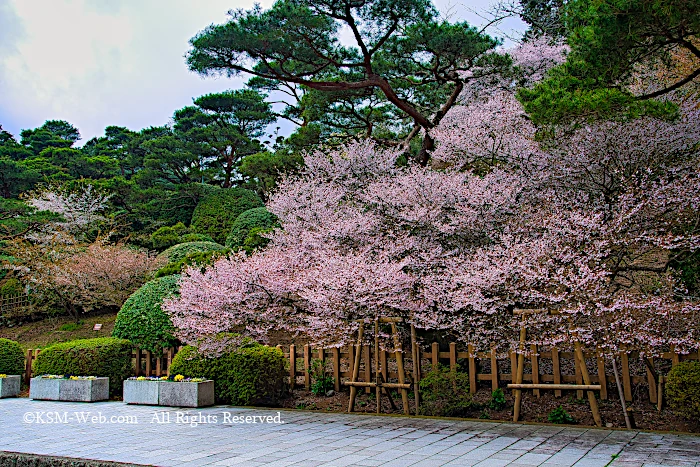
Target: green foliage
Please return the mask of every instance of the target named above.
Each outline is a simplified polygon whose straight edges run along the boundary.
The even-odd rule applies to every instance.
[[[181,374],[187,377],[202,377],[215,380],[215,394],[218,403],[241,405],[275,404],[285,393],[286,388],[285,379],[286,374],[284,354],[279,349],[249,342],[218,357],[201,356],[194,347],[186,346],[174,357],[170,372],[176,374]]]
[[[244,157],[241,162],[239,167],[239,171],[245,178],[248,182],[247,186],[254,190],[262,196],[266,196],[276,188],[278,180],[285,174],[295,174],[303,164],[303,160],[301,156],[298,152],[287,153],[283,151],[278,151],[274,153],[268,152],[261,152]],[[318,138],[314,138],[310,140],[300,138],[298,129],[290,138],[287,142],[294,150],[298,146],[305,148],[318,143]]]
[[[507,402],[506,401],[505,395],[502,389],[498,388],[492,392],[491,399],[489,403],[489,408],[496,410],[501,410],[506,407]]]
[[[608,0],[604,1],[570,0],[564,8],[564,27],[569,32],[567,41],[571,49],[565,63],[551,70],[548,78],[531,89],[521,89],[517,95],[536,124],[554,124],[572,119],[596,117],[607,118],[621,114],[633,118],[643,115],[662,117],[674,117],[676,108],[671,103],[651,100],[664,94],[665,89],[639,98],[624,88],[631,82],[635,71],[644,66],[673,66],[670,51],[684,48],[697,56],[697,50],[692,41],[700,32],[700,2],[684,0]],[[683,80],[693,80],[691,74]]]
[[[215,242],[197,241],[199,242],[193,242],[181,243],[173,246],[162,252],[159,256],[167,259],[171,263],[175,263],[184,259],[190,254],[198,252],[207,252],[223,250],[225,247]]]
[[[700,296],[700,251],[697,250],[693,252],[675,252],[675,258],[670,262],[669,266],[679,273],[681,280],[685,286],[689,295],[697,297]]]
[[[224,250],[212,251],[196,252],[188,254],[186,257],[176,262],[169,263],[155,273],[155,278],[176,274],[180,274],[182,270],[185,266],[195,265],[204,266],[213,264],[218,259],[223,256],[225,256],[230,252],[229,248]]]
[[[684,417],[692,420],[696,420],[700,419],[700,362],[686,361],[680,363],[671,369],[666,380],[666,397],[670,406],[675,412]]]
[[[421,401],[420,413],[424,415],[435,416],[459,417],[466,416],[468,412],[473,406],[472,398],[469,392],[469,379],[467,373],[451,370],[443,365],[439,364],[431,369],[420,381]]]
[[[276,216],[268,211],[265,207],[260,207],[245,211],[237,217],[233,224],[226,240],[226,246],[233,249],[237,249],[242,248],[246,243],[246,239],[250,245],[255,241],[253,237],[249,239],[252,229],[258,229],[258,232],[252,234],[253,236],[257,233],[259,238],[260,229],[269,229],[279,226],[278,221]]]
[[[263,206],[262,200],[251,191],[240,188],[229,188],[220,191],[203,199],[194,210],[191,226],[196,233],[210,235],[216,242],[224,243],[236,218],[246,210]]]
[[[160,355],[164,347],[170,347],[177,344],[177,339],[173,336],[174,328],[169,317],[161,308],[163,301],[179,291],[179,275],[172,275],[154,279],[145,284],[130,296],[123,305],[117,315],[112,336],[130,340],[134,345]]]
[[[81,321],[75,322],[65,323],[59,327],[59,331],[64,332],[72,332],[82,327],[83,323],[82,319]]]
[[[158,249],[164,249],[182,242],[181,237],[189,232],[188,228],[181,222],[179,222],[173,226],[165,226],[160,228],[150,235],[151,237],[153,248]]]
[[[11,277],[2,281],[4,277],[3,272],[4,270],[0,269],[0,295],[11,295],[20,294],[23,292],[23,288],[19,280],[15,278]],[[0,256],[0,264],[7,259],[0,254]]]
[[[189,233],[184,235],[180,239],[180,243],[201,242],[215,242],[210,236],[202,234],[193,233]]]
[[[53,345],[42,350],[32,366],[34,375],[51,374],[85,376],[109,377],[110,394],[121,394],[123,380],[133,375],[132,356],[133,344],[127,340],[110,337],[78,340]]]
[[[311,392],[316,395],[324,395],[334,387],[334,379],[330,371],[329,362],[323,362],[319,360],[312,360],[310,369],[308,370],[310,374],[312,382],[311,385]]]
[[[551,423],[558,424],[575,424],[576,420],[561,407],[563,406],[559,406],[552,410],[548,415],[548,419]]]
[[[0,373],[8,375],[20,375],[24,372],[25,364],[24,353],[19,343],[5,338],[0,338]]]

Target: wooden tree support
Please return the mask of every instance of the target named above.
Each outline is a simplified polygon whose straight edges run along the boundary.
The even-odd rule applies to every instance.
[[[525,314],[546,313],[549,311],[543,309],[527,310],[516,309],[513,314],[521,315],[521,323],[518,359],[515,384],[507,384],[507,388],[515,390],[515,400],[513,421],[517,422],[519,418],[521,406],[523,389],[533,389],[539,396],[539,390],[543,389],[559,391],[564,390],[568,390],[587,391],[589,403],[595,423],[601,428],[602,422],[594,392],[596,390],[600,391],[603,386],[591,384],[590,376],[586,366],[584,355],[579,341],[574,342],[575,349],[574,356],[576,365],[584,384],[540,384],[536,381],[532,384],[523,384],[524,362],[524,350],[527,331],[525,325]]]
[[[365,348],[363,342],[365,321],[359,321],[358,337],[354,355],[354,359],[350,381],[343,382],[344,386],[350,386],[350,396],[348,412],[353,412],[358,388],[363,387],[369,390],[375,389],[377,413],[381,411],[381,401],[382,389],[388,398],[393,409],[397,408],[388,389],[399,389],[401,393],[403,409],[406,415],[410,414],[408,399],[408,389],[414,388],[416,400],[418,403],[418,384],[416,375],[419,369],[416,365],[416,355],[420,355],[416,343],[415,330],[411,324],[411,335],[414,380],[413,384],[406,382],[403,360],[403,354],[396,324],[402,322],[402,318],[390,317],[381,317],[374,320],[374,370],[375,376],[374,381],[370,381],[371,370],[369,358],[370,354],[369,348]],[[390,383],[385,381],[382,372],[387,373],[386,368],[380,368],[379,345],[379,323],[390,323],[395,349],[395,354],[397,365],[398,383]],[[358,381],[360,370],[360,362],[364,352],[365,358],[365,381]],[[381,363],[386,365],[385,358]],[[418,409],[416,404],[416,414]]]

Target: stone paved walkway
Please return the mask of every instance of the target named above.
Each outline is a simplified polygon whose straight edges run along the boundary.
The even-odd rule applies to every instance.
[[[540,465],[544,467],[567,466],[585,467],[622,466],[679,466],[700,467],[700,437],[696,436],[482,422],[450,421],[429,419],[280,411],[278,422],[266,418],[277,416],[277,411],[220,407],[186,411],[156,407],[130,406],[117,402],[87,404],[31,401],[27,399],[2,399],[0,403],[0,450],[163,466],[384,466],[472,466],[487,467]]]

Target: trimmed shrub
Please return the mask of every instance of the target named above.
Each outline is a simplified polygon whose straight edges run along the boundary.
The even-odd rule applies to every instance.
[[[285,394],[286,388],[285,379],[286,373],[284,356],[281,350],[256,343],[252,343],[235,348],[230,352],[217,357],[200,356],[196,348],[191,346],[183,347],[174,358],[170,370],[170,374],[180,374],[187,377],[201,377],[214,380],[217,403],[240,405],[274,405]]]
[[[167,298],[177,293],[179,289],[179,275],[171,275],[154,279],[145,284],[128,298],[118,313],[112,335],[115,337],[130,340],[134,345],[160,355],[164,347],[170,347],[177,344],[177,340],[173,335],[175,330],[169,317],[161,308],[163,301]]]
[[[203,199],[198,204],[193,214],[191,225],[195,232],[211,236],[216,242],[224,243],[234,222],[240,214],[250,209],[263,206],[262,200],[253,192],[242,188],[231,188],[221,190]]]
[[[33,371],[34,375],[51,374],[57,374],[81,376],[88,376],[109,377],[110,394],[121,394],[123,381],[133,375],[132,358],[132,343],[127,340],[108,337],[78,340],[53,345],[42,350],[33,364]]]
[[[686,361],[680,363],[671,369],[666,380],[666,395],[669,405],[677,414],[689,419],[700,420],[700,362]]]
[[[211,236],[202,234],[193,233],[189,233],[182,236],[179,243],[196,242],[215,242]]]
[[[169,263],[175,263],[180,261],[189,255],[196,252],[204,252],[219,251],[225,249],[225,247],[215,242],[209,242],[199,241],[197,242],[190,242],[178,244],[171,247],[159,254],[159,257],[163,257],[167,259]]]
[[[194,265],[204,266],[213,264],[216,260],[230,252],[230,249],[225,249],[223,250],[215,251],[197,252],[189,254],[183,259],[177,262],[169,263],[165,266],[157,271],[154,277],[156,278],[170,275],[179,274],[185,266]]]
[[[167,226],[161,227],[151,234],[151,239],[153,248],[160,249],[164,249],[179,243],[181,244],[180,237],[189,232],[187,228],[181,221],[173,226]]]
[[[473,406],[471,394],[469,392],[469,379],[467,373],[451,370],[443,365],[439,364],[431,369],[420,381],[421,401],[420,411],[421,415],[456,417],[465,417]]]
[[[19,343],[5,338],[0,338],[0,374],[15,375],[21,375],[25,368],[24,353]]]
[[[252,229],[270,229],[278,226],[278,220],[276,216],[268,211],[265,207],[260,207],[245,211],[236,218],[226,239],[226,246],[235,249],[243,247]]]

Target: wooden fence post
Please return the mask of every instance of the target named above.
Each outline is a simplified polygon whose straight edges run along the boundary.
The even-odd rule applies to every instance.
[[[531,360],[532,382],[534,384],[539,384],[539,362],[538,349],[537,345],[531,345]],[[533,393],[538,399],[540,396],[540,389],[534,389]]]
[[[152,355],[151,351],[146,351],[146,376],[152,376]]]
[[[510,351],[511,373],[511,381],[514,385],[515,384],[517,380],[517,359],[518,359],[517,355],[514,351]]]
[[[473,345],[469,343],[468,348],[468,357],[469,377],[470,393],[472,394],[476,393],[477,387],[476,363],[475,358],[475,350]]]
[[[304,361],[304,380],[305,388],[308,392],[310,389],[310,357],[311,351],[310,344],[305,344],[303,353]]]
[[[492,392],[499,388],[498,373],[498,363],[496,353],[496,349],[494,346],[491,350],[491,376],[492,374],[491,380]]]
[[[289,348],[290,367],[289,371],[290,377],[290,390],[294,390],[296,382],[296,349],[294,344],[291,344]]]
[[[333,368],[334,388],[336,392],[340,392],[340,350],[337,346],[331,349],[333,358]]]
[[[432,363],[433,369],[436,369],[439,362],[439,345],[437,342],[433,342],[432,345]]]
[[[649,388],[649,399],[651,403],[657,403],[657,391],[656,376],[652,370],[653,368],[653,358],[647,358],[647,365],[646,371],[647,377],[647,381]]]
[[[580,385],[583,384],[583,379],[580,366],[578,359],[574,353],[574,366],[575,370],[576,384]],[[576,395],[577,395],[577,399],[583,399],[583,391],[581,390],[577,390]]]
[[[598,350],[597,361],[598,375],[599,379],[599,383],[601,387],[600,392],[600,396],[601,400],[607,400],[607,377],[605,371],[605,361],[599,348]]]
[[[26,357],[25,374],[25,384],[28,385],[30,384],[30,380],[32,376],[32,370],[33,350],[28,348]]]
[[[135,347],[135,374],[137,377],[141,375],[141,350],[139,347]]]
[[[558,348],[552,347],[551,352],[552,356],[553,376],[554,380],[554,384],[561,384],[561,373],[560,366],[559,353]],[[554,390],[555,397],[562,397],[562,390]]]
[[[370,346],[366,344],[363,348],[363,356],[365,363],[364,374],[364,378],[366,382],[372,382],[371,373],[372,369],[371,367]],[[370,387],[365,387],[365,393],[368,394],[372,391]]]
[[[632,402],[632,388],[630,375],[629,364],[629,357],[627,352],[622,352],[621,355],[622,372],[624,391],[624,397],[627,402]]]

